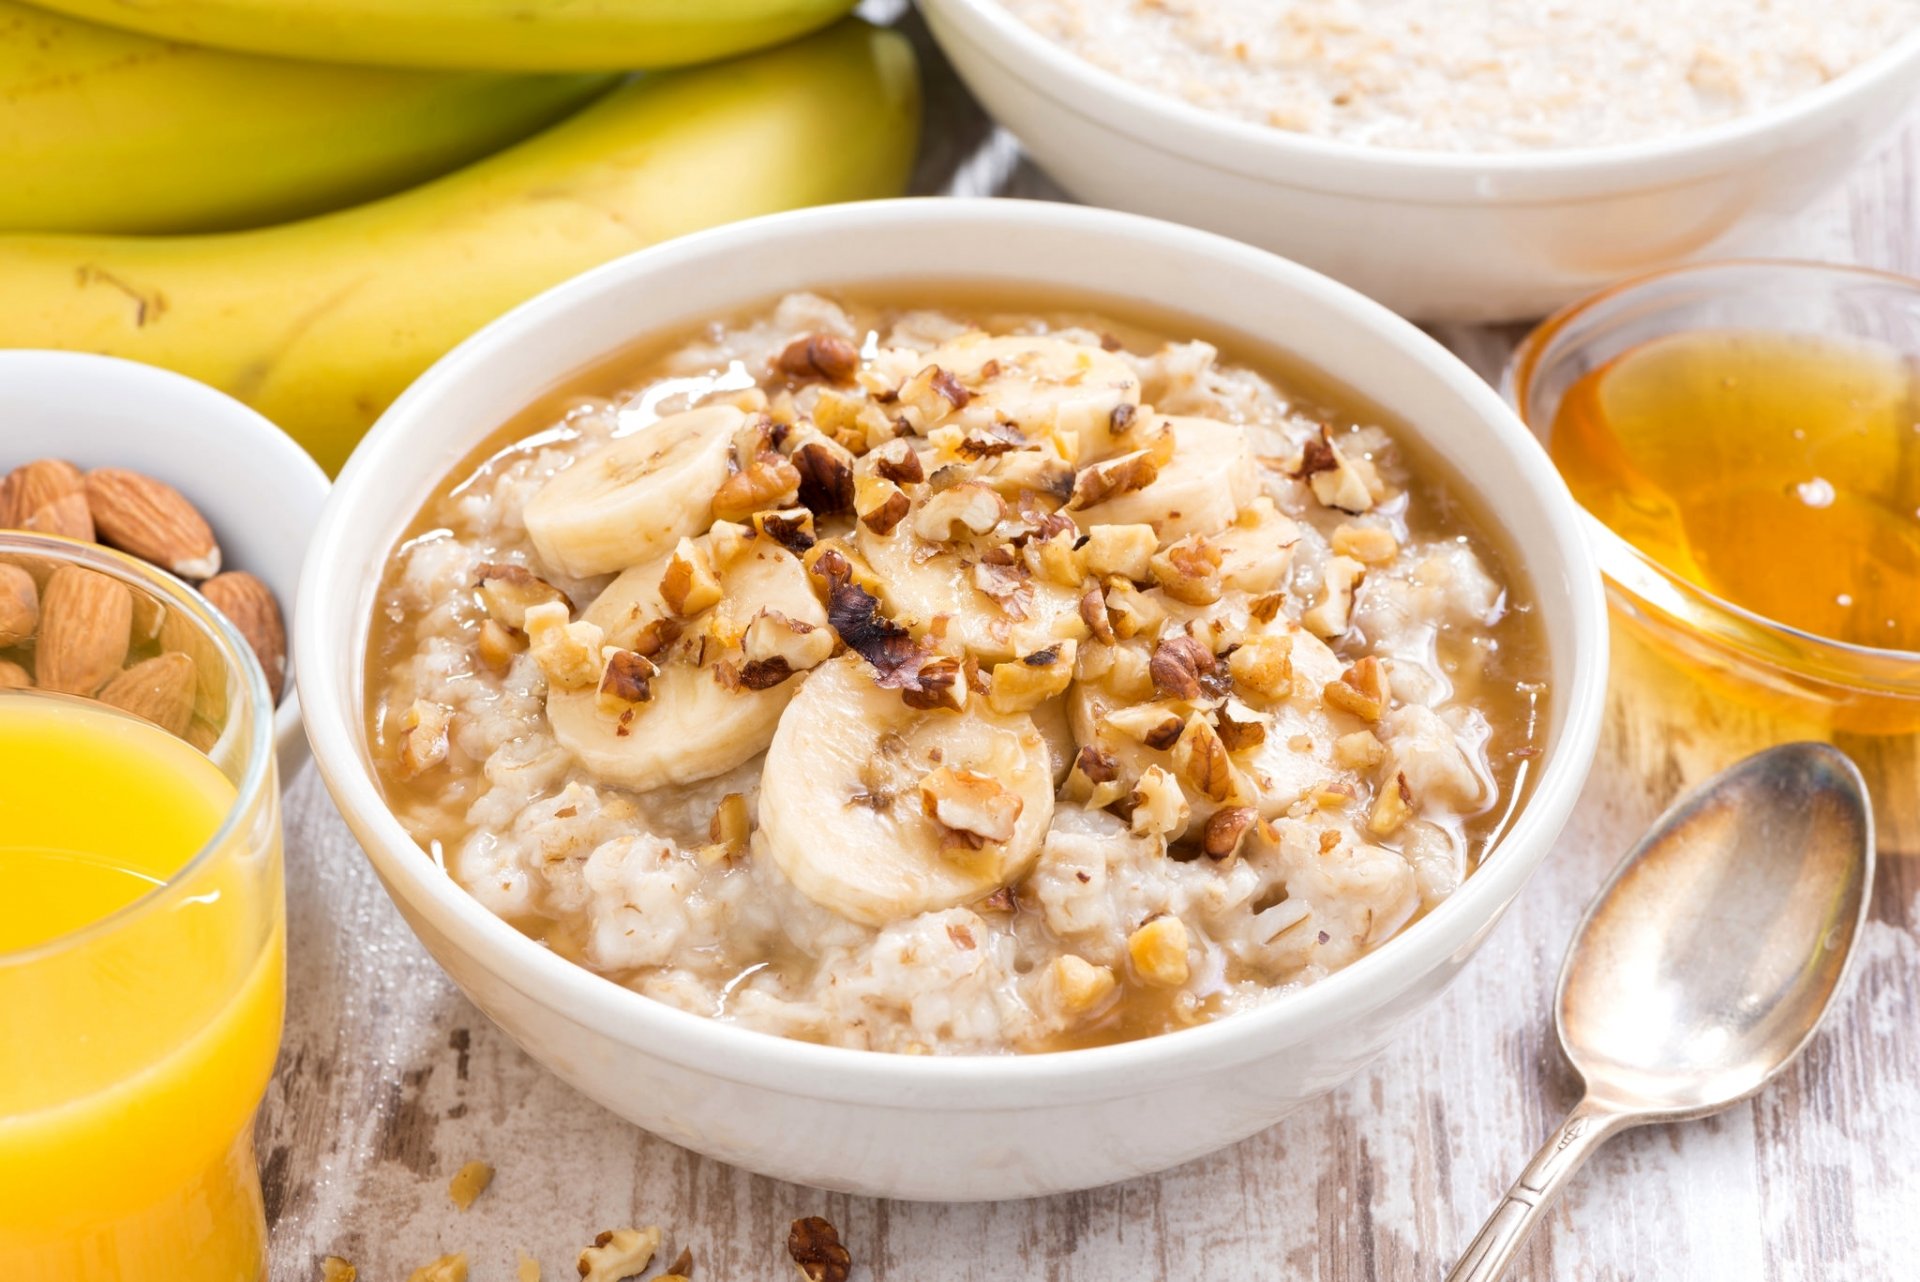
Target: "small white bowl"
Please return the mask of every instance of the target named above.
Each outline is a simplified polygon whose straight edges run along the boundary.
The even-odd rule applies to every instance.
[[[313,540],[295,630],[305,657],[299,679],[316,761],[334,798],[411,927],[469,996],[535,1058],[610,1110],[686,1147],[777,1177],[864,1194],[927,1199],[1006,1199],[1092,1186],[1163,1169],[1252,1134],[1356,1071],[1455,974],[1551,848],[1583,782],[1595,747],[1604,690],[1607,634],[1600,584],[1574,505],[1543,451],[1490,387],[1415,326],[1319,274],[1222,237],[1128,215],[1039,202],[938,200],[882,202],[799,211],[686,237],[578,277],[496,321],[437,364],[389,409],[344,468]],[[370,766],[362,713],[368,632],[380,565],[445,472],[519,408],[584,365],[631,344],[807,288],[915,291],[932,278],[1006,290],[1121,293],[1140,304],[1203,318],[1200,334],[1253,336],[1375,399],[1463,474],[1534,588],[1554,682],[1548,743],[1534,793],[1496,849],[1454,896],[1374,953],[1315,985],[1205,1026],[1115,1046],[1025,1057],[912,1057],[817,1046],[721,1023],[652,1001],[558,957],[482,907],[420,850],[384,802]]]
[[[291,624],[306,545],[330,488],[325,474],[297,443],[261,415],[221,392],[177,373],[117,357],[49,350],[0,350],[0,474],[20,463],[43,457],[63,458],[84,468],[127,467],[171,484],[199,508],[212,527],[223,553],[223,568],[248,571],[268,584]],[[276,711],[274,728],[280,780],[284,786],[309,757],[298,700],[290,680]],[[289,675],[299,649],[289,637]]]
[[[1132,84],[1043,37],[993,0],[921,0],[930,29],[970,89],[1064,188],[1085,202],[1187,222],[1280,252],[1356,287],[1405,315],[1427,320],[1496,321],[1541,316],[1625,275],[1642,273],[1706,254],[1761,252],[1786,221],[1839,181],[1920,94],[1920,29],[1861,67],[1779,106],[1676,135],[1620,145],[1507,154],[1467,154],[1370,147],[1321,139],[1228,117]]]

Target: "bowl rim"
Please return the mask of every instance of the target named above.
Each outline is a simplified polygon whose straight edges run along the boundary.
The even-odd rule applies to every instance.
[[[996,0],[926,0],[929,10],[960,15],[988,55],[1007,55],[1024,65],[1007,70],[1056,106],[1163,151],[1169,125],[1206,146],[1208,163],[1234,173],[1310,186],[1318,181],[1392,182],[1414,199],[1500,203],[1525,194],[1510,185],[1525,180],[1582,182],[1596,186],[1651,187],[1678,180],[1799,125],[1844,114],[1854,99],[1886,86],[1920,81],[1920,27],[1912,30],[1864,62],[1818,86],[1760,110],[1672,134],[1608,144],[1514,152],[1450,151],[1376,146],[1323,138],[1242,120],[1130,82],[1040,34]],[[1089,98],[1112,110],[1089,111]]]
[[[1374,301],[1298,264],[1218,235],[1135,215],[1058,203],[991,199],[925,198],[818,207],[762,217],[679,238],[603,265],[545,292],[488,325],[435,364],[387,410],[342,470],[312,541],[303,573],[296,634],[317,653],[330,653],[346,627],[346,655],[365,650],[364,621],[333,608],[353,598],[365,566],[344,564],[337,546],[365,527],[386,530],[393,517],[357,511],[364,480],[406,458],[410,421],[428,415],[437,396],[531,334],[565,322],[578,307],[671,264],[727,259],[735,246],[858,236],[863,227],[904,224],[931,238],[955,219],[1017,235],[1119,234],[1160,255],[1213,260],[1285,284],[1305,305],[1345,314],[1425,365],[1516,459],[1540,494],[1551,550],[1520,554],[1536,572],[1544,565],[1564,581],[1570,605],[1571,671],[1555,675],[1556,704],[1566,710],[1562,733],[1524,805],[1486,860],[1451,896],[1381,947],[1312,985],[1204,1025],[1117,1045],[1029,1055],[911,1056],[812,1044],[712,1019],[643,996],[557,956],[485,908],[420,849],[388,808],[356,745],[360,692],[347,689],[347,661],[310,664],[299,674],[316,764],[369,859],[392,894],[492,977],[536,1004],[652,1054],[712,1076],[799,1096],[900,1108],[958,1110],[1040,1107],[1132,1093],[1196,1067],[1245,1063],[1388,1001],[1479,939],[1543,861],[1583,786],[1597,743],[1605,692],[1607,633],[1602,583],[1570,497],[1538,443],[1492,388],[1430,336]],[[1424,966],[1400,965],[1420,952]]]
[[[294,477],[323,501],[330,496],[331,483],[322,467],[287,432],[250,406],[223,391],[180,372],[141,361],[101,353],[42,348],[0,349],[0,375],[10,366],[25,371],[46,369],[79,385],[111,380],[135,388],[159,389],[202,405],[206,414],[231,428],[229,446],[248,455],[273,458],[276,475]],[[281,784],[284,788],[307,755],[308,741],[302,730],[302,712],[297,686],[297,657],[300,649],[287,626],[286,676],[271,721]],[[293,579],[296,612],[303,575]],[[250,478],[253,469],[238,465],[233,474]],[[169,484],[179,486],[180,478],[162,477]],[[198,596],[198,587],[188,586]]]
[[[1874,646],[1827,637],[1772,618],[1681,577],[1615,532],[1575,499],[1604,576],[1635,601],[1665,608],[1642,590],[1650,580],[1664,592],[1700,603],[1753,632],[1786,640],[1812,657],[1811,674],[1888,694],[1920,697],[1920,690],[1909,684],[1877,681],[1848,662],[1920,665],[1920,651]],[[1795,258],[1738,257],[1675,265],[1630,276],[1563,307],[1535,325],[1513,350],[1501,373],[1499,392],[1537,439],[1551,424],[1537,424],[1531,392],[1544,357],[1565,328],[1581,317],[1614,305],[1624,305],[1650,287],[1681,278],[1708,278],[1732,271],[1765,271],[1796,275],[1854,278],[1894,286],[1920,301],[1920,277],[1868,266]],[[1753,648],[1735,629],[1712,628],[1709,635],[1746,653]],[[1624,580],[1616,567],[1631,567],[1637,582]],[[1758,656],[1774,666],[1782,665],[1768,656]]]

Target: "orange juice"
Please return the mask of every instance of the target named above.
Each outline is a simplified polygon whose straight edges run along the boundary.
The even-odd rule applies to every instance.
[[[264,1231],[250,1127],[277,1052],[283,1007],[283,937],[277,825],[269,786],[263,823],[235,817],[235,786],[207,757],[156,727],[91,702],[24,692],[0,692],[0,1279],[11,1282],[248,1282],[264,1277]]]

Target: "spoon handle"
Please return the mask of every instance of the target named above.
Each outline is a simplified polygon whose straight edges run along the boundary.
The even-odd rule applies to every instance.
[[[1503,1274],[1536,1223],[1588,1156],[1615,1133],[1631,1123],[1632,1118],[1595,1103],[1591,1098],[1583,1098],[1537,1152],[1447,1276],[1447,1282],[1493,1282]]]

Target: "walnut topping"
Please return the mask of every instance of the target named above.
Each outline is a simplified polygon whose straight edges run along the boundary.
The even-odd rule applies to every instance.
[[[552,687],[562,690],[580,690],[595,686],[599,682],[604,635],[599,627],[586,621],[568,622],[568,607],[558,602],[549,602],[534,607],[525,614],[531,654]]]
[[[1074,548],[1075,539],[1069,522],[1068,527],[1030,536],[1020,550],[1021,558],[1032,572],[1059,586],[1078,589],[1084,583],[1084,576]]]
[[[992,669],[989,687],[989,704],[996,713],[1008,714],[1029,711],[1048,699],[1065,692],[1072,681],[1078,645],[1073,640],[1065,640],[1014,661],[997,664]]]
[[[779,372],[794,380],[844,383],[851,380],[860,363],[858,348],[845,339],[831,334],[814,334],[795,339],[779,354],[774,363]]]
[[[1026,619],[1032,601],[1033,593],[1027,572],[1022,567],[999,564],[985,557],[972,568],[970,577],[974,587],[994,600],[1008,616],[1016,620]]]
[[[1117,988],[1117,979],[1110,968],[1092,964],[1072,953],[1065,953],[1055,958],[1050,968],[1051,979],[1062,1011],[1068,1014],[1080,1014],[1092,1009],[1107,998]]]
[[[881,478],[899,485],[916,484],[927,479],[918,453],[908,440],[896,438],[875,447],[871,452],[874,462],[874,471]]]
[[[799,476],[798,501],[819,516],[823,516],[852,511],[855,499],[852,455],[842,447],[818,438],[798,446],[790,456]]]
[[[759,510],[788,507],[800,493],[802,474],[788,458],[770,449],[759,450],[750,462],[727,478],[712,498],[711,509],[715,519],[734,521],[746,519]]]
[[[1153,986],[1173,988],[1185,984],[1190,974],[1188,957],[1189,935],[1184,925],[1178,917],[1162,916],[1149,921],[1133,932],[1128,941],[1128,953],[1134,969],[1141,980]]]
[[[861,523],[877,535],[886,536],[905,518],[911,507],[911,500],[896,484],[879,478],[864,478],[856,487],[856,505]]]
[[[1364,770],[1373,768],[1385,760],[1387,754],[1384,746],[1374,734],[1366,729],[1337,737],[1333,745],[1332,758],[1336,765],[1346,769]]]
[[[399,720],[398,751],[398,773],[402,779],[411,779],[444,762],[449,754],[449,730],[453,711],[444,705],[424,700],[415,700]]]
[[[1067,503],[1068,509],[1081,510],[1099,505],[1121,495],[1145,488],[1157,479],[1160,465],[1149,450],[1138,450],[1090,465],[1077,472],[1072,493]]]
[[[1130,829],[1137,835],[1161,835],[1172,841],[1185,832],[1190,820],[1190,808],[1182,790],[1172,774],[1161,766],[1151,765],[1143,772],[1131,792],[1132,811],[1130,817]]]
[[[931,428],[954,411],[964,407],[972,398],[970,392],[947,371],[936,365],[928,365],[919,370],[898,389],[897,400],[919,420],[918,426],[923,430]]]
[[[1224,860],[1237,853],[1246,835],[1258,821],[1258,812],[1251,806],[1227,806],[1217,811],[1208,818],[1203,831],[1202,850],[1211,859]]]
[[[1306,480],[1320,504],[1354,514],[1365,512],[1374,504],[1372,494],[1359,469],[1345,457],[1335,444],[1327,427],[1322,425],[1317,439],[1310,439],[1305,445],[1299,467],[1295,471],[1295,477]]]
[[[1332,639],[1345,633],[1349,626],[1355,590],[1365,576],[1365,566],[1350,557],[1333,556],[1326,566],[1322,592],[1319,601],[1302,615],[1301,622],[1310,631],[1324,639]]]
[[[751,519],[756,530],[796,555],[800,555],[813,547],[816,540],[813,513],[805,507],[793,507],[774,511],[755,512]]]
[[[1414,812],[1413,795],[1404,772],[1396,772],[1393,781],[1380,789],[1368,818],[1368,830],[1378,836],[1387,836],[1398,830]]]
[[[1187,635],[1174,635],[1163,640],[1155,647],[1149,665],[1149,671],[1154,685],[1159,692],[1169,698],[1192,701],[1205,697],[1209,692],[1203,685],[1203,678],[1211,678],[1216,672],[1216,658],[1201,643]]]
[[[1173,763],[1184,782],[1198,793],[1215,802],[1225,802],[1239,791],[1238,780],[1225,745],[1204,713],[1195,712],[1188,720],[1173,748]]]
[[[722,596],[722,588],[706,548],[689,538],[681,538],[660,581],[659,590],[663,601],[675,615],[686,617],[696,614],[718,603]]]
[[[1376,656],[1368,655],[1345,670],[1338,681],[1326,683],[1322,691],[1323,700],[1328,706],[1349,712],[1368,722],[1378,722],[1389,707],[1391,695],[1384,666]]]
[[[1024,804],[1021,797],[1005,788],[993,776],[942,765],[921,778],[919,789],[924,813],[949,830],[986,842],[1003,843],[1011,839]]]
[[[515,564],[488,562],[478,567],[477,585],[483,606],[491,620],[516,631],[525,632],[526,610],[542,604],[558,602],[570,613],[573,604],[565,594],[524,567]]]
[[[967,699],[958,661],[935,653],[910,635],[908,630],[881,613],[878,599],[852,582],[852,568],[844,554],[829,548],[816,559],[810,571],[827,581],[829,623],[841,640],[876,669],[875,683],[882,688],[899,689],[908,705],[923,708],[942,706],[963,707]]]
[[[1102,579],[1117,575],[1136,582],[1146,582],[1150,576],[1150,563],[1158,546],[1158,536],[1150,524],[1106,524],[1093,526],[1087,533],[1086,541],[1077,554],[1086,572]]]
[[[1006,503],[997,492],[979,482],[963,481],[928,497],[913,517],[913,529],[918,536],[930,542],[944,542],[956,537],[955,526],[980,536],[990,533],[1005,515]]]
[[[1106,604],[1112,630],[1117,637],[1124,640],[1142,634],[1151,635],[1165,620],[1165,610],[1155,601],[1139,591],[1131,582],[1123,578],[1116,577],[1109,580],[1106,595]]]
[[[604,1231],[596,1236],[591,1246],[582,1250],[577,1261],[578,1274],[584,1282],[618,1282],[638,1275],[644,1270],[658,1248],[663,1234],[658,1227],[650,1226],[644,1229],[626,1228]]]
[[[684,629],[683,625],[675,619],[662,617],[651,620],[637,631],[631,643],[627,648],[647,658],[653,658],[680,637]]]
[[[1173,598],[1189,605],[1209,605],[1219,600],[1223,590],[1221,567],[1224,556],[1219,546],[1203,536],[1196,535],[1176,542],[1150,560],[1152,578]]]
[[[483,621],[475,647],[477,656],[487,668],[497,674],[503,674],[510,668],[513,657],[521,648],[521,639],[516,633],[492,618]]]
[[[1080,771],[1092,783],[1098,784],[1111,782],[1118,778],[1118,764],[1115,758],[1090,744],[1081,748],[1075,759],[1074,768]]]
[[[1278,615],[1285,601],[1284,593],[1275,592],[1257,597],[1248,603],[1249,615],[1254,621],[1264,624],[1271,623]]]
[[[1115,641],[1116,637],[1107,609],[1105,599],[1098,588],[1087,591],[1080,599],[1078,605],[1079,616],[1095,640],[1110,645]]]
[[[1036,497],[1052,500],[1054,504],[1063,503],[1071,496],[1075,475],[1072,465],[1052,452],[1034,449],[1027,449],[1002,457],[987,479],[1004,493],[1016,494],[1027,492]],[[1059,518],[1070,525],[1071,518]]]
[[[1233,679],[1250,690],[1271,697],[1285,696],[1292,690],[1291,636],[1257,635],[1246,639],[1227,657],[1228,669]]]
[[[1177,742],[1185,725],[1184,718],[1165,704],[1149,703],[1112,709],[1103,716],[1103,722],[1117,731],[1156,750],[1166,750]]]
[[[788,1254],[809,1282],[847,1282],[851,1269],[851,1255],[841,1243],[836,1228],[824,1218],[814,1216],[792,1221],[787,1244]]]
[[[1217,710],[1215,718],[1216,730],[1229,753],[1242,753],[1258,747],[1265,742],[1267,732],[1265,723],[1249,708],[1235,700],[1228,700]]]
[[[660,670],[650,659],[633,651],[610,647],[604,651],[605,667],[598,688],[597,706],[607,715],[618,716],[653,698],[649,682]]]
[[[1021,433],[1008,425],[1000,423],[988,423],[967,428],[953,449],[958,456],[969,461],[995,457],[1015,451],[1029,449],[1029,442]]]
[[[761,609],[748,625],[742,639],[742,651],[747,664],[742,673],[743,683],[754,690],[767,686],[755,684],[748,672],[756,667],[781,668],[779,676],[766,684],[776,684],[792,673],[811,669],[832,656],[834,646],[833,634],[828,630],[770,609]]]
[[[709,821],[708,830],[709,844],[696,852],[696,858],[705,866],[743,855],[747,850],[751,827],[750,815],[744,793],[728,793],[722,797]]]
[[[1331,547],[1336,554],[1349,557],[1366,565],[1381,565],[1391,563],[1399,553],[1399,544],[1390,531],[1381,527],[1343,523],[1335,529],[1331,537]]]

